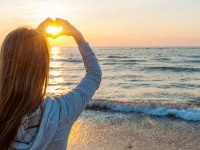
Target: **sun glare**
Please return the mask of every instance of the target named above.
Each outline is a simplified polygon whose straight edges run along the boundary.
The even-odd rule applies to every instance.
[[[51,57],[54,58],[59,58],[60,56],[60,48],[58,47],[52,47],[51,50]]]
[[[50,34],[55,35],[61,32],[62,32],[62,26],[57,27],[53,26],[49,26],[46,28],[46,32]]]

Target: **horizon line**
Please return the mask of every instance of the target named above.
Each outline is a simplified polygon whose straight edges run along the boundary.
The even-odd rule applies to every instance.
[[[91,47],[101,48],[102,47],[107,47],[116,48],[114,47],[118,48],[120,47],[129,48],[200,48],[200,44],[199,46],[92,46],[91,44]],[[71,48],[77,47],[79,45],[75,46],[51,46],[54,47],[68,48],[72,47]]]

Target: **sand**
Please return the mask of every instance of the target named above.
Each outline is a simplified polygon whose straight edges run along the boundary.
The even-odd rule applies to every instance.
[[[175,118],[158,117],[148,116],[141,114],[130,114],[109,112],[105,112],[91,111],[88,110],[83,112],[79,118],[75,123],[71,131],[69,140],[68,145],[68,150],[200,150],[200,122],[194,122],[186,121]]]

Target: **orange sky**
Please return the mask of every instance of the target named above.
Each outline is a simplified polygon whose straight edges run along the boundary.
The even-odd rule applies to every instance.
[[[27,25],[29,26],[36,27],[44,19],[49,16],[53,18],[59,17],[62,18],[67,19],[79,29],[83,34],[88,42],[93,46],[200,46],[200,0],[108,0],[48,0],[50,1],[42,0],[21,0],[17,1],[13,0],[0,0],[0,16],[1,20],[0,29],[0,44],[1,44],[6,34],[10,31],[18,27]],[[75,44],[71,38],[61,37],[55,40],[50,40],[51,45],[58,46],[75,46]]]

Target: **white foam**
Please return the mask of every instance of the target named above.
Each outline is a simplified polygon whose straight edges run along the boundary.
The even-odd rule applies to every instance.
[[[168,116],[180,118],[185,120],[194,121],[200,121],[200,108],[186,108],[176,107],[162,106],[154,104],[153,105],[148,103],[128,103],[116,102],[96,100],[94,101],[90,101],[89,105],[88,103],[88,108],[90,109],[94,109],[95,111],[96,107],[98,109],[122,112],[133,112],[142,113],[150,115],[163,116]]]

